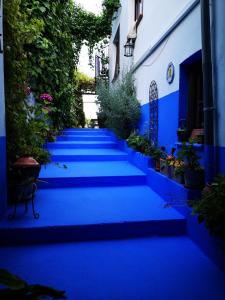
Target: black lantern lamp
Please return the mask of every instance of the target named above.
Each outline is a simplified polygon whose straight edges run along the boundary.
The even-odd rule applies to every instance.
[[[124,54],[124,56],[127,57],[132,57],[133,55],[134,47],[134,43],[132,39],[131,40],[130,38],[124,46],[124,51],[125,49]]]

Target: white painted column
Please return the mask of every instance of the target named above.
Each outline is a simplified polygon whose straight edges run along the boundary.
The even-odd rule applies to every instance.
[[[6,189],[7,191],[6,184],[6,139],[5,118],[5,103],[4,82],[4,71],[3,50],[3,6],[2,8],[3,2],[4,1],[0,0],[0,216],[3,214],[6,208],[7,203],[6,196]]]
[[[214,18],[213,22],[214,22],[214,44],[215,63],[214,67],[215,73],[216,98],[217,104],[217,109],[218,143],[219,147],[225,147],[225,37],[224,33],[225,23],[225,1],[216,0],[212,1],[213,5]]]

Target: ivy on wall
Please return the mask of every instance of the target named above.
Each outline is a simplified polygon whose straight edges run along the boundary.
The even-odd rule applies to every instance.
[[[111,31],[111,25],[114,14],[120,7],[120,0],[104,0],[102,4],[102,12],[100,15],[96,15],[90,12],[88,12],[81,7],[75,3],[75,15],[74,30],[73,32],[76,38],[76,42],[77,50],[80,51],[82,44],[85,43],[89,48],[89,53],[91,58],[94,47],[98,45],[98,43],[110,37]]]
[[[5,68],[6,106],[8,153],[9,162],[12,162],[21,155],[31,155],[41,162],[48,162],[48,152],[42,148],[44,141],[56,131],[66,127],[82,125],[84,118],[81,99],[77,89],[76,77],[73,72],[77,67],[81,47],[84,42],[88,45],[91,52],[96,44],[110,34],[112,16],[119,6],[119,0],[103,0],[103,12],[98,16],[84,10],[71,0],[54,0],[8,0],[3,2],[4,18],[4,46]],[[41,116],[42,106],[40,96],[43,92],[52,95],[54,109],[50,115]],[[37,109],[28,106],[26,99],[31,90],[37,102]],[[28,119],[28,114],[36,116]]]

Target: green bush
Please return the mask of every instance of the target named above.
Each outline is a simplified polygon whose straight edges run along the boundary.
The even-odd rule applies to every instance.
[[[209,230],[211,234],[220,236],[225,240],[225,175],[221,175],[216,178],[214,183],[208,186],[203,190],[201,200],[192,202],[193,209],[193,213],[198,215],[198,219],[200,223],[204,222],[206,226]]]
[[[100,113],[105,116],[105,123],[106,127],[112,130],[119,138],[123,138],[125,139],[129,137],[131,133],[137,126],[140,116],[140,105],[137,99],[134,85],[134,81],[131,73],[127,73],[122,79],[117,81],[113,86],[109,86],[106,82],[102,81],[98,82],[97,91],[98,98],[97,102],[99,105]]]
[[[127,142],[128,146],[132,148],[137,151],[147,155],[149,154],[150,146],[148,138],[145,136],[139,135],[135,133],[132,133],[127,140]]]

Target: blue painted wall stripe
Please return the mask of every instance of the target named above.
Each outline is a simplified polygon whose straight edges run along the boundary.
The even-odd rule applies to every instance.
[[[177,91],[170,94],[159,99],[159,103],[158,110],[159,108],[158,131],[158,136],[159,146],[165,146],[168,152],[170,152],[171,148],[176,146],[177,138],[177,131],[179,124],[179,112],[181,108],[179,108],[180,104],[179,103],[180,93],[181,92]],[[141,134],[147,133],[149,129],[149,120],[150,116],[149,109],[149,103],[145,103],[141,108],[141,119],[139,123],[139,129]],[[217,150],[218,171],[221,173],[225,173],[225,147],[218,147]],[[205,151],[204,147],[198,150],[198,153],[201,158],[201,164],[204,164],[205,155]]]
[[[7,189],[6,182],[6,138],[4,137],[0,137],[0,157],[1,161],[0,166],[0,216],[3,214],[6,208],[6,193]]]
[[[178,119],[179,111],[178,113],[179,105],[179,91],[177,91],[159,99],[159,116],[158,123],[159,121],[158,135],[159,145],[166,147],[169,152],[172,147],[174,147],[177,140],[177,134],[176,134],[178,126]],[[142,115],[139,125],[140,131],[142,134],[149,130],[149,102],[141,107],[141,111]]]

